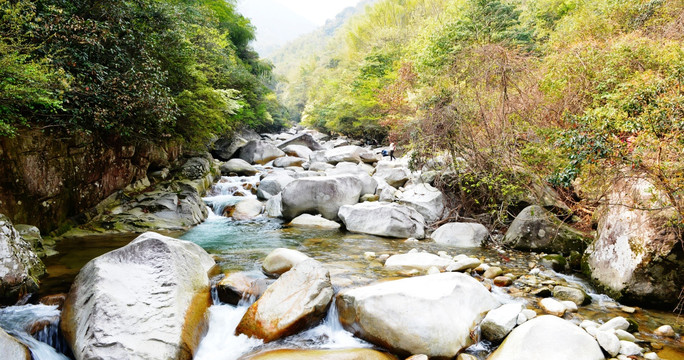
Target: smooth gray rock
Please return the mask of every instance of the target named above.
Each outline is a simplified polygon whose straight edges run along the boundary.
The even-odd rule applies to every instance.
[[[441,226],[431,234],[431,238],[437,243],[464,248],[474,248],[481,247],[489,235],[489,232],[484,225],[475,223],[448,223]]]
[[[265,211],[266,215],[273,218],[277,218],[282,217],[282,197],[280,193],[268,199],[265,205]]]
[[[558,285],[554,287],[553,291],[553,295],[556,299],[561,300],[565,300],[574,302],[575,304],[579,306],[588,304],[591,300],[591,299],[583,290],[575,288],[563,286]]]
[[[583,234],[563,223],[553,214],[539,206],[534,205],[526,208],[514,219],[505,236],[504,241],[505,244],[519,250],[536,251],[543,251],[551,253],[555,253],[570,254],[571,251],[577,251],[581,253],[586,249],[587,243]]]
[[[554,316],[544,315],[527,321],[513,330],[498,349],[491,356],[487,360],[546,360],[550,359],[559,360],[605,360],[603,354],[596,340],[579,327],[570,322]]]
[[[120,359],[129,358],[152,359],[190,359],[198,344],[204,323],[204,315],[211,302],[208,272],[216,265],[212,257],[196,244],[149,232],[141,235],[126,246],[93,259],[84,266],[73,283],[62,312],[61,328],[77,359]]]
[[[267,289],[264,293],[247,311],[236,328],[236,334],[245,334],[251,337],[256,337],[268,342],[296,333],[314,325],[324,318],[332,299],[333,292],[329,272],[318,262],[314,260],[304,260],[285,273]]]
[[[397,200],[401,204],[411,207],[418,211],[424,218],[426,223],[432,223],[442,218],[445,208],[445,202],[444,197],[440,190],[437,189],[428,184],[419,184],[411,186],[401,193]]]
[[[309,148],[307,146],[301,145],[288,145],[285,147],[280,149],[284,152],[289,156],[297,157],[302,158],[308,161],[313,151]]]
[[[265,164],[279,157],[285,156],[285,153],[273,145],[265,141],[259,141],[251,140],[239,150],[239,158],[240,158],[251,164]]]
[[[292,182],[283,189],[282,193],[282,209],[283,217],[287,219],[292,219],[303,213],[321,214],[325,218],[331,220],[337,220],[340,207],[344,205],[356,204],[362,194],[363,186],[363,182],[356,176],[346,175],[344,176],[336,176],[314,177],[298,179]]]
[[[245,145],[251,140],[261,140],[261,137],[255,132],[251,130],[242,130],[231,136],[219,138],[213,145],[212,155],[218,159],[226,161],[232,158],[241,147]]]
[[[258,170],[244,160],[236,158],[237,159],[231,159],[225,163],[220,166],[221,174],[227,176],[232,173],[243,176],[251,176],[257,174]]]
[[[367,202],[359,204],[342,206],[339,210],[339,216],[345,225],[348,231],[390,237],[423,239],[425,236],[425,222],[423,216],[414,209],[401,205],[393,203]]]
[[[285,140],[278,144],[278,148],[283,149],[283,151],[286,147],[294,145],[304,146],[313,151],[323,150],[323,148],[314,138],[311,134],[306,133],[302,133],[297,135],[293,136],[286,140]]]
[[[424,354],[430,357],[453,358],[460,351],[472,343],[471,334],[484,313],[500,305],[481,283],[469,276],[459,273],[442,273],[383,282],[359,288],[344,290],[337,297],[337,303],[341,324],[356,335],[373,343],[403,354]]]
[[[8,305],[16,303],[21,295],[38,291],[39,278],[45,274],[45,266],[33,250],[32,246],[22,238],[14,227],[9,218],[0,213],[0,304],[4,303]]]
[[[275,159],[273,162],[273,166],[282,168],[293,167],[300,167],[308,160],[298,157],[286,156]]]
[[[257,189],[257,197],[263,200],[267,200],[274,196],[278,194],[289,184],[295,180],[295,178],[286,174],[282,173],[274,173],[267,176],[261,180]]]

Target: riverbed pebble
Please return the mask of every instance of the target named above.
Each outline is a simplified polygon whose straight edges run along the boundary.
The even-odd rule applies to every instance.
[[[454,261],[445,269],[450,272],[459,271],[464,271],[470,269],[475,268],[481,264],[480,260],[475,258],[471,258],[467,256],[463,255],[459,255],[454,257]]]
[[[665,337],[675,337],[675,332],[671,325],[663,325],[656,329],[654,332],[655,335]]]
[[[636,342],[637,340],[635,336],[624,330],[619,329],[615,330],[615,335],[621,340]]]
[[[620,343],[620,354],[628,356],[640,355],[643,351],[642,348],[635,343],[633,342],[621,340]]]
[[[511,285],[512,284],[512,280],[509,277],[505,276],[498,276],[494,278],[493,281],[496,286],[502,287],[506,287]]]
[[[622,311],[626,313],[632,314],[636,312],[636,308],[634,307],[625,306],[621,306],[620,309]]]
[[[649,360],[658,360],[661,358],[654,352],[648,352],[650,353],[646,353],[643,355],[644,359]]]
[[[488,279],[494,279],[494,278],[503,274],[503,270],[499,267],[495,266],[494,267],[490,267],[486,269],[483,276]]]
[[[583,290],[575,288],[564,286],[555,286],[553,290],[553,295],[556,299],[561,300],[567,300],[573,302],[579,306],[585,304],[588,300],[588,296]]]
[[[597,331],[595,337],[602,349],[612,356],[616,356],[620,352],[621,346],[620,341],[616,335],[611,332],[607,331]]]
[[[540,301],[540,305],[543,310],[548,314],[554,315],[560,317],[564,315],[566,308],[562,303],[552,298],[545,298]]]
[[[599,330],[601,331],[618,330],[616,329],[627,330],[629,327],[629,323],[625,318],[621,317],[616,317],[608,321],[599,327]]]
[[[566,307],[566,311],[569,312],[576,312],[578,311],[578,307],[577,304],[572,301],[561,301],[562,304]]]

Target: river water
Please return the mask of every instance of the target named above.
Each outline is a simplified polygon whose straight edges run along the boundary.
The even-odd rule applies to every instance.
[[[366,259],[366,252],[372,252],[377,255],[405,253],[413,249],[436,253],[444,251],[453,256],[458,254],[475,255],[488,264],[500,265],[516,275],[525,277],[529,270],[528,263],[538,261],[536,254],[488,249],[456,249],[429,242],[412,242],[337,231],[289,228],[279,220],[263,216],[247,221],[238,221],[221,216],[225,207],[233,205],[248,197],[255,197],[251,189],[255,189],[259,176],[249,177],[223,177],[204,198],[211,211],[206,221],[184,233],[165,234],[195,242],[214,255],[223,272],[243,271],[260,274],[262,259],[275,248],[284,247],[298,250],[321,262],[329,269],[335,290],[367,284],[379,279],[409,275],[386,271],[380,262]],[[202,360],[215,359],[234,360],[251,353],[277,348],[356,348],[373,346],[342,329],[333,305],[323,323],[308,331],[264,345],[260,340],[234,335],[234,331],[242,316],[254,299],[243,299],[238,306],[221,304],[216,297],[209,310],[209,328],[194,358]],[[679,334],[684,330],[681,321],[672,313],[639,309],[635,314],[623,313],[620,305],[605,295],[597,294],[582,278],[546,271],[537,276],[542,279],[579,284],[594,298],[591,305],[581,307],[573,322],[585,318],[603,322],[617,315],[635,319],[639,324],[640,338],[662,345],[659,355],[665,359],[684,359],[684,345],[677,340],[659,339],[652,335],[653,330],[663,324],[673,325]],[[42,305],[28,305],[0,309],[0,327],[29,345],[36,359],[68,359],[63,353],[67,353],[57,330],[59,312],[56,308]],[[135,235],[64,239],[57,247],[60,254],[45,260],[50,275],[42,284],[41,295],[66,292],[78,271],[90,259],[128,243]],[[501,301],[522,301],[534,309],[536,300],[515,287],[504,289],[494,287],[495,294]],[[482,342],[472,346],[466,351],[484,360],[492,349],[489,344]],[[29,333],[30,324],[39,321],[50,324],[32,337]]]

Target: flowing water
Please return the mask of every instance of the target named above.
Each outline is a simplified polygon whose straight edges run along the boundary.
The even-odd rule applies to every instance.
[[[487,263],[501,266],[518,276],[528,276],[528,264],[538,260],[537,254],[487,249],[456,249],[429,242],[411,242],[336,231],[290,228],[280,220],[263,216],[247,221],[238,221],[221,216],[225,209],[244,199],[255,196],[253,192],[259,180],[258,176],[248,177],[223,177],[204,198],[211,211],[207,221],[181,234],[167,234],[195,242],[214,255],[223,272],[245,271],[257,274],[261,272],[261,260],[275,248],[284,247],[298,250],[323,263],[329,270],[335,291],[366,284],[379,279],[407,275],[385,270],[380,262],[366,259],[366,252],[373,252],[378,255],[404,253],[416,249],[434,253],[445,251],[450,255],[463,254],[476,256]],[[267,344],[243,335],[235,337],[234,330],[253,299],[243,299],[238,306],[222,304],[213,291],[214,304],[209,309],[209,328],[198,349],[195,359],[235,359],[259,351],[282,348],[347,348],[372,347],[372,345],[353,336],[342,328],[333,305],[324,321],[313,329]],[[634,319],[640,324],[640,338],[661,344],[664,348],[658,352],[663,359],[684,359],[684,346],[676,339],[657,339],[652,334],[653,330],[663,324],[673,325],[678,333],[684,332],[682,324],[673,313],[641,310],[634,314],[626,314],[620,310],[620,305],[605,295],[597,294],[583,278],[546,271],[537,275],[539,279],[573,284],[583,287],[592,298],[592,304],[580,308],[573,320],[577,322],[582,318],[604,321],[619,315]],[[56,321],[60,310],[39,304],[0,309],[0,326],[29,346],[37,359],[65,359],[63,344],[57,331]],[[134,235],[65,239],[57,247],[61,254],[45,260],[50,276],[42,283],[41,294],[65,292],[80,268],[91,258],[127,244]],[[493,287],[493,293],[502,302],[525,302],[529,308],[537,308],[536,300],[517,287],[503,288]],[[480,359],[485,359],[494,347],[484,340],[466,350]],[[26,324],[34,324],[50,317],[50,325],[31,336]]]

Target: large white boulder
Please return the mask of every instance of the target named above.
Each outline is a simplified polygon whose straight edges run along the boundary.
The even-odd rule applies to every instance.
[[[0,303],[14,304],[22,294],[34,292],[38,290],[38,278],[45,273],[45,266],[35,253],[31,245],[22,238],[14,227],[9,218],[4,215],[0,214]]]
[[[293,167],[301,167],[307,160],[303,158],[297,157],[288,156],[284,156],[276,159],[273,162],[273,166],[282,168]]]
[[[312,228],[332,230],[338,230],[341,226],[339,223],[326,219],[319,215],[302,214],[292,220],[289,224],[290,226],[299,227]]]
[[[438,243],[457,247],[468,248],[473,248],[480,247],[489,236],[489,232],[484,225],[476,223],[448,223],[441,226],[430,235],[434,241]]]
[[[265,164],[279,157],[285,156],[284,152],[273,145],[265,141],[253,140],[249,142],[239,150],[239,158],[240,158],[251,164]]]
[[[287,148],[294,145],[299,146],[304,146],[313,151],[324,149],[316,140],[311,134],[305,133],[301,133],[294,136],[292,136],[278,144],[278,148],[285,150]]]
[[[220,166],[220,168],[222,175],[227,176],[232,173],[239,175],[246,176],[251,176],[257,174],[259,171],[250,164],[244,160],[236,158],[228,161]]]
[[[262,339],[266,342],[272,341],[298,332],[315,324],[325,317],[329,305],[332,299],[333,291],[330,281],[329,272],[318,262],[314,260],[306,260],[296,265],[290,270],[285,273],[265,291],[263,295],[247,310],[236,329],[236,334],[244,334]]]
[[[536,205],[525,208],[519,213],[511,224],[505,235],[504,242],[507,245],[519,250],[540,251],[568,254],[572,251],[577,251],[581,253],[585,250],[586,246],[585,240],[583,234],[560,221],[554,214]]]
[[[402,204],[409,206],[417,210],[424,218],[427,223],[432,223],[442,218],[445,208],[445,201],[442,192],[428,184],[421,184],[423,183],[411,186],[401,193],[397,201]]]
[[[404,238],[414,238],[421,239],[425,237],[425,221],[422,215],[412,208],[393,203],[366,202],[354,205],[346,205],[339,208],[339,216],[345,225],[348,231],[389,237]]]
[[[260,199],[267,200],[274,196],[278,194],[290,183],[295,180],[293,177],[281,172],[270,174],[263,178],[260,182],[257,191],[257,197]]]
[[[390,256],[385,262],[384,266],[389,269],[396,270],[410,270],[412,269],[424,271],[430,269],[431,267],[435,267],[441,270],[445,270],[453,261],[447,258],[432,254],[423,252],[410,252],[412,253],[394,255]]]
[[[361,147],[352,145],[348,145],[346,146],[336,147],[325,152],[325,161],[332,164],[336,164],[340,162],[351,162],[355,163],[362,162],[373,162],[374,157],[371,152]]]
[[[471,335],[484,313],[500,305],[484,286],[470,276],[459,273],[442,273],[384,282],[341,292],[337,299],[337,305],[341,322],[344,327],[358,336],[376,344],[401,353],[416,354],[424,354],[430,357],[453,358],[458,352],[472,343]]]
[[[363,186],[363,182],[356,176],[347,175],[343,176],[333,176],[301,178],[292,182],[283,189],[282,194],[282,215],[287,219],[292,219],[301,214],[306,213],[318,213],[327,219],[332,220],[338,219],[338,212],[341,206],[354,204],[358,203],[359,199],[362,194]]]
[[[374,178],[383,180],[391,186],[396,188],[401,187],[409,180],[411,175],[411,171],[407,168],[403,166],[402,162],[393,161],[389,161],[383,160],[377,164],[375,173],[373,175]]]
[[[399,191],[385,182],[384,180],[376,178],[378,184],[376,192],[379,198],[379,201],[388,202],[393,202],[396,200],[396,196]]]
[[[362,182],[362,194],[375,194],[378,184],[376,180],[369,175],[367,170],[360,164],[354,164],[344,162],[346,163],[339,163],[332,169],[325,170],[325,175],[330,176],[353,175],[359,178]]]
[[[614,184],[606,196],[605,205],[597,210],[595,216],[598,220],[597,234],[596,238],[586,251],[586,263],[591,273],[592,280],[609,293],[613,298],[669,309],[676,306],[684,281],[681,270],[684,266],[684,257],[681,250],[681,237],[678,230],[672,224],[672,220],[677,218],[666,194],[645,177],[634,176],[621,179]]]
[[[212,257],[196,244],[163,236],[152,232],[146,232],[125,246],[93,259],[84,266],[73,283],[62,312],[61,328],[77,359],[116,359],[133,358],[156,359],[191,359],[201,337],[205,312],[211,302],[208,272],[216,265]]]
[[[225,211],[224,216],[231,217],[236,220],[247,220],[254,219],[262,213],[265,205],[258,200],[254,198],[249,198],[239,201],[235,206],[231,207],[226,207]]]
[[[535,318],[524,323],[513,330],[499,348],[491,356],[487,360],[546,360],[550,359],[559,360],[603,360],[604,356],[598,344],[593,337],[579,327],[570,322],[554,316],[544,315]]]
[[[292,144],[294,145],[288,145],[282,149],[288,156],[292,156],[302,158],[308,160],[310,156],[313,151],[309,148],[307,146],[301,145],[296,145]]]

